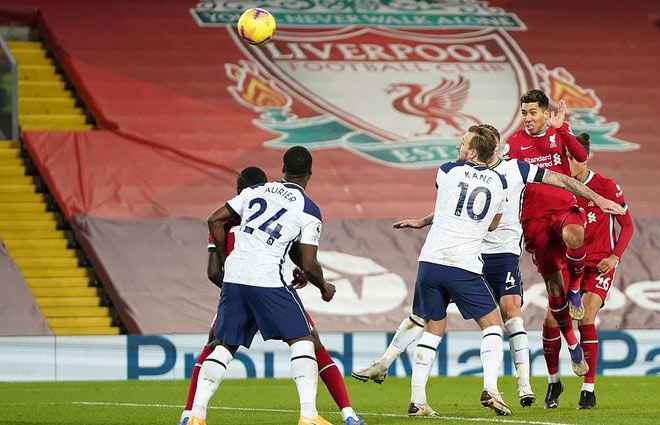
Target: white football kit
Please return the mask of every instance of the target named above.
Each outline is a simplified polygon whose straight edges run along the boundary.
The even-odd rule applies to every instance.
[[[298,184],[282,181],[257,185],[244,189],[238,196],[226,202],[234,215],[242,217],[240,227],[235,230],[235,242],[234,249],[225,261],[225,282],[262,287],[278,287],[287,286],[281,272],[288,250],[294,241],[318,246],[322,230],[321,211]]]
[[[444,164],[439,168],[436,179],[436,183],[438,190],[433,223],[419,257],[421,261],[455,267],[479,274],[482,272],[481,252],[483,240],[495,215],[503,212],[506,196],[507,181],[495,171],[487,167],[468,162],[457,161]]]

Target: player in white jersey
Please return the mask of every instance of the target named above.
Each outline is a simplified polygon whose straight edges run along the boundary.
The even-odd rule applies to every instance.
[[[255,334],[259,330],[264,338],[282,340],[290,345],[292,375],[297,387],[301,406],[299,425],[325,425],[330,424],[319,415],[316,406],[317,378],[318,370],[310,327],[301,302],[294,288],[286,283],[282,275],[282,268],[288,250],[293,242],[298,242],[303,270],[308,280],[320,289],[323,300],[330,301],[335,293],[335,286],[325,281],[321,267],[316,257],[322,226],[320,210],[304,191],[311,176],[312,156],[304,147],[296,146],[286,151],[283,161],[284,180],[249,187],[211,214],[208,220],[210,233],[216,246],[224,246],[225,236],[224,223],[233,218],[241,218],[240,230],[236,232],[234,249],[225,259],[223,253],[219,252],[224,268],[223,289],[219,300],[213,352],[203,361],[189,425],[205,425],[207,403],[218,387],[234,354],[240,345],[249,348]]]
[[[425,387],[436,353],[446,328],[446,310],[450,301],[455,302],[464,319],[474,319],[482,330],[481,357],[484,374],[484,386],[481,395],[481,406],[492,408],[498,415],[510,415],[511,411],[502,399],[497,386],[497,381],[502,360],[502,334],[495,300],[482,275],[481,246],[486,233],[495,229],[500,221],[506,196],[507,181],[496,172],[488,168],[487,163],[494,153],[496,141],[491,131],[473,125],[463,137],[459,149],[459,161],[447,163],[441,166],[437,173],[436,184],[438,190],[434,215],[437,219],[433,223],[420,254],[413,306],[413,313],[426,321],[424,331],[415,350],[411,386],[411,400],[408,411],[411,416],[436,416],[427,403]]]
[[[504,324],[509,334],[510,351],[516,368],[520,404],[524,407],[531,406],[536,399],[529,383],[529,357],[528,340],[521,315],[523,289],[518,265],[521,252],[522,230],[520,223],[520,211],[525,188],[528,183],[543,183],[563,188],[593,201],[606,211],[615,207],[612,204],[584,186],[562,174],[540,168],[518,160],[502,160],[497,156],[497,148],[488,165],[505,177],[508,184],[508,199],[499,225],[495,231],[487,233],[482,248],[482,258],[484,262],[483,274],[498,303]],[[362,381],[373,380],[378,383],[383,383],[390,366],[412,342],[416,340],[422,332],[423,322],[420,318],[413,315],[403,320],[390,344],[380,360],[370,366],[352,373],[353,377]],[[420,229],[433,223],[434,213],[425,217],[417,220],[409,219],[400,221],[394,224],[394,228],[413,228]],[[480,125],[492,131],[497,139],[499,148],[499,132],[489,124]]]

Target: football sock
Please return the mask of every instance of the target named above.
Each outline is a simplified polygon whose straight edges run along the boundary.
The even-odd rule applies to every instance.
[[[551,383],[558,382],[559,362],[559,355],[561,348],[561,335],[559,327],[547,327],[543,324],[542,331],[542,338],[543,352],[549,376],[549,382]]]
[[[315,402],[316,402],[318,374],[318,367],[314,351],[314,343],[311,341],[304,340],[296,342],[290,346],[291,352],[291,372],[298,391],[301,409],[301,415],[311,418],[315,418],[318,414]]]
[[[585,264],[586,252],[584,245],[576,249],[567,248],[566,255],[569,274],[569,290],[575,292],[579,291]]]
[[[584,352],[584,357],[590,369],[583,379],[585,384],[591,384],[591,389],[587,391],[593,391],[593,387],[597,365],[599,345],[596,328],[594,324],[588,324],[579,326],[581,337],[581,346]]]
[[[348,397],[343,377],[336,365],[324,347],[320,347],[322,348],[316,352],[316,357],[320,376],[330,394],[340,410],[351,406]]]
[[[503,353],[502,330],[500,326],[491,326],[482,330],[482,338],[480,354],[483,367],[483,371],[484,389],[495,393],[499,393],[497,383],[503,357]]]
[[[436,354],[436,350],[442,339],[442,337],[436,335],[428,332],[424,332],[414,351],[413,358],[414,359],[411,383],[411,402],[421,404],[426,404],[426,397],[425,388]]]
[[[217,389],[226,371],[227,366],[234,356],[225,347],[220,345],[216,347],[207,357],[203,363],[200,370],[198,382],[193,404],[192,414],[201,419],[205,419],[207,406],[210,399]]]
[[[192,371],[192,373],[188,391],[188,395],[185,410],[188,411],[192,409],[195,393],[196,391],[198,378],[202,364],[207,357],[213,350],[207,346],[204,346],[203,350],[197,359]]]
[[[378,363],[379,368],[384,372],[393,364],[405,350],[411,344],[423,333],[424,325],[423,319],[417,316],[412,315],[403,320],[397,330],[392,340]]]
[[[572,320],[569,314],[568,305],[564,294],[557,296],[548,295],[549,308],[552,314],[559,326],[559,328],[569,347],[574,348],[578,342],[573,330]]]
[[[530,373],[528,337],[525,330],[522,317],[513,317],[505,322],[505,327],[509,335],[509,340],[510,350],[516,370],[516,374],[518,378],[518,389],[524,386],[530,386],[529,377]]]

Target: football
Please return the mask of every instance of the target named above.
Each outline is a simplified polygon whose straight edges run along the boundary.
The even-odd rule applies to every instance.
[[[239,34],[244,41],[253,45],[261,45],[269,42],[272,38],[276,29],[276,23],[274,17],[267,10],[259,8],[250,8],[243,12],[237,23],[237,29]]]

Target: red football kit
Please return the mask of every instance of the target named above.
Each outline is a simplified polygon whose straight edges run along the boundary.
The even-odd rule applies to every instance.
[[[587,225],[585,231],[585,245],[587,252],[585,268],[581,288],[582,292],[592,292],[600,296],[603,301],[606,299],[614,279],[616,267],[606,274],[601,274],[596,267],[601,261],[613,254],[620,258],[631,239],[634,229],[633,221],[627,207],[622,190],[614,181],[590,170],[584,184],[592,190],[605,198],[613,201],[626,208],[626,214],[613,216],[604,212],[592,202],[580,197],[578,199],[578,205],[586,212]],[[614,223],[615,219],[619,224],[621,229],[617,239]],[[566,277],[568,270],[564,266],[562,271]]]
[[[544,276],[559,271],[566,254],[566,249],[561,236],[562,228],[570,224],[584,225],[585,220],[578,207],[576,198],[572,193],[557,187],[546,185],[528,185],[525,191],[522,212],[522,223],[526,250],[531,253],[540,274]],[[570,166],[567,153],[580,162],[586,161],[587,157],[583,148],[571,132],[567,124],[557,129],[550,126],[543,133],[536,135],[529,134],[526,129],[520,130],[508,138],[504,156],[519,159],[546,169],[570,176]]]

